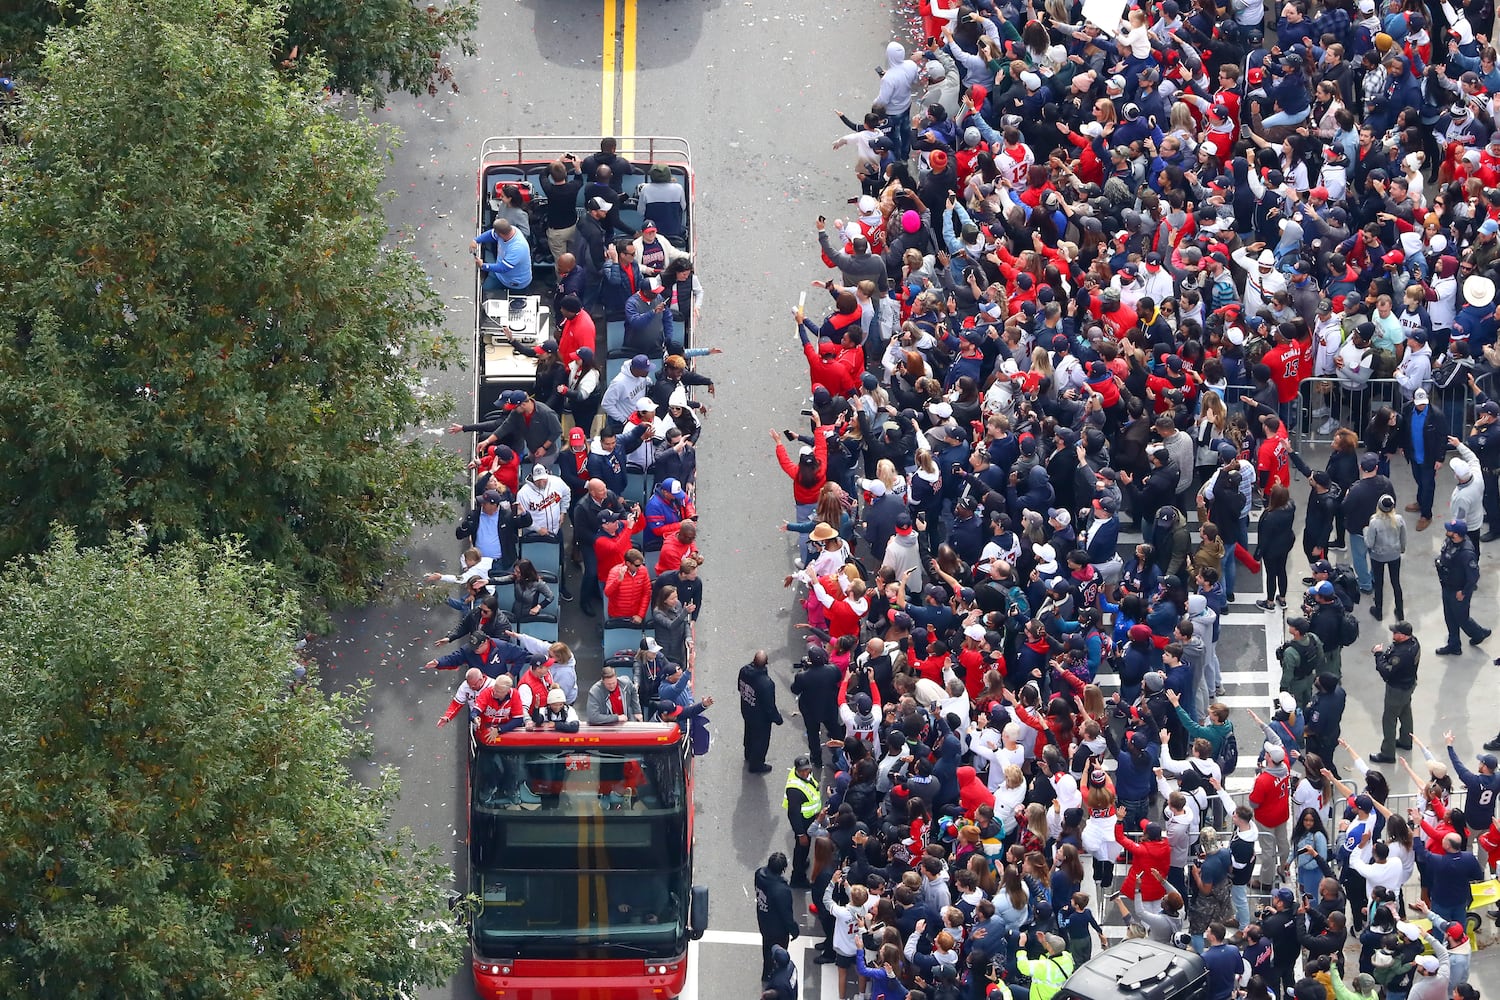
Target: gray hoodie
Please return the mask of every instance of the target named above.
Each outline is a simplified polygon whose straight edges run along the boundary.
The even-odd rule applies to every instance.
[[[1370,521],[1362,534],[1367,545],[1369,557],[1373,562],[1388,563],[1398,560],[1404,553],[1406,546],[1406,523],[1400,513],[1393,512],[1391,520],[1387,520],[1384,516],[1377,512]]]
[[[888,65],[880,86],[875,102],[884,106],[888,115],[893,118],[909,113],[912,99],[912,91],[920,76],[920,69],[914,61],[907,59],[904,47],[899,42],[891,41],[886,50]]]

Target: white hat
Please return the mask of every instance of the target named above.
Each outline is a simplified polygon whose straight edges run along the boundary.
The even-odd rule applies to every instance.
[[[1375,5],[1373,0],[1358,0],[1358,10],[1362,13],[1368,14],[1375,12]]]
[[[1055,561],[1056,557],[1056,553],[1054,547],[1046,543],[1033,543],[1032,549],[1035,557],[1039,563],[1051,563]]]
[[[859,198],[857,206],[861,214],[870,214],[876,212],[878,208],[878,204],[875,198],[869,195],[863,195]]]
[[[937,60],[932,60],[927,63],[925,69],[927,78],[933,82],[939,82],[945,79],[946,75],[946,68],[942,63]]]
[[[529,477],[533,480],[544,479],[548,477],[549,473],[546,467],[541,464],[534,464]]]
[[[635,410],[638,412],[656,411],[656,406],[655,402],[648,398],[643,397],[638,399],[635,405]]]
[[[1463,296],[1466,304],[1482,307],[1490,305],[1494,301],[1495,291],[1495,285],[1491,279],[1477,275],[1467,277],[1463,285]]]
[[[973,623],[966,626],[963,631],[965,637],[974,640],[980,640],[984,639],[986,633],[984,627],[978,623]]]
[[[1238,346],[1242,346],[1245,340],[1245,336],[1244,331],[1238,328],[1230,328],[1225,335],[1227,340],[1233,345]]]
[[[1466,482],[1471,478],[1472,470],[1469,463],[1464,459],[1455,457],[1449,460],[1449,466],[1455,477],[1460,482]]]
[[[1278,694],[1278,706],[1281,711],[1290,714],[1295,712],[1297,705],[1295,697],[1289,692],[1283,691]]]
[[[1268,743],[1264,745],[1264,753],[1267,760],[1274,764],[1281,764],[1285,759],[1285,751],[1283,747],[1279,745]]]
[[[1427,392],[1423,389],[1419,388],[1413,394],[1412,400],[1414,404],[1424,404],[1428,403],[1429,399]]]
[[[942,399],[929,404],[928,410],[931,415],[937,418],[945,420],[953,415],[952,405]]]
[[[1269,248],[1261,251],[1257,259],[1257,264],[1265,266],[1274,266],[1275,262],[1275,255]]]
[[[1210,157],[1217,156],[1219,151],[1216,143],[1211,140],[1205,140],[1200,146]]]
[[[1396,925],[1396,931],[1409,940],[1414,941],[1419,939],[1421,935],[1421,930],[1416,925],[1409,922],[1402,921],[1398,921]]]
[[[1434,956],[1425,954],[1416,957],[1413,963],[1430,974],[1435,974],[1440,967],[1440,961]]]
[[[685,389],[682,385],[678,385],[671,393],[669,397],[668,404],[670,407],[687,408],[689,404],[688,398]]]
[[[1040,77],[1035,73],[1028,71],[1020,73],[1020,79],[1029,91],[1035,91],[1041,88],[1042,82]]]
[[[1109,78],[1107,82],[1107,87],[1115,89],[1125,90],[1126,82],[1123,76],[1117,74]]]
[[[1428,241],[1428,248],[1431,253],[1440,255],[1448,248],[1448,242],[1446,238],[1443,234],[1436,234]]]
[[[547,701],[548,706],[559,705],[567,704],[567,699],[566,695],[560,687],[553,688],[548,692]]]
[[[875,497],[880,497],[885,496],[887,491],[885,485],[881,480],[875,479],[867,479],[858,481],[861,488]]]
[[[803,444],[799,450],[799,458],[815,454],[815,450],[813,446]]]
[[[1103,125],[1096,121],[1091,121],[1084,124],[1081,129],[1081,134],[1090,139],[1095,139],[1103,136]]]
[[[1001,364],[1001,372],[1007,376],[1015,376],[1019,374],[1019,368],[1017,363],[1014,358],[1006,358]]]

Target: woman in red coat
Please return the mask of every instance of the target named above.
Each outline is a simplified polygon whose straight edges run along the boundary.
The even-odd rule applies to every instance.
[[[1138,892],[1142,904],[1152,912],[1159,910],[1161,901],[1171,889],[1165,878],[1171,863],[1171,846],[1163,837],[1161,826],[1153,821],[1143,820],[1141,825],[1145,835],[1141,841],[1133,841],[1125,835],[1123,822],[1116,822],[1115,839],[1124,849],[1130,860],[1130,867],[1121,889],[1121,896],[1126,900],[1135,898]],[[1117,813],[1118,820],[1123,821],[1126,811],[1121,806]]]
[[[813,514],[827,479],[827,440],[821,424],[813,429],[813,445],[803,446],[795,463],[791,460],[785,444],[774,429],[769,432],[776,445],[776,454],[778,462],[792,481],[795,507],[795,521],[807,521]]]

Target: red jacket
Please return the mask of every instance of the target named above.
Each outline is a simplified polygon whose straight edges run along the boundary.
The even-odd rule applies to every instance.
[[[1121,890],[1123,898],[1134,899],[1138,889],[1142,902],[1155,902],[1165,898],[1169,889],[1167,883],[1152,874],[1153,870],[1161,872],[1164,877],[1171,868],[1171,844],[1164,839],[1153,841],[1133,841],[1125,836],[1123,826],[1117,823],[1115,830],[1115,840],[1124,848],[1130,859],[1130,868]]]
[[[558,336],[559,354],[565,363],[570,363],[577,359],[578,348],[587,348],[596,352],[596,327],[590,314],[586,311],[580,311],[575,317],[561,322]]]
[[[1257,776],[1247,801],[1252,806],[1256,823],[1263,828],[1272,828],[1284,825],[1290,817],[1289,775],[1276,776],[1263,769]]]
[[[614,569],[624,562],[625,554],[634,545],[633,536],[641,531],[641,523],[636,517],[632,516],[623,530],[613,537],[601,532],[594,544],[597,566],[597,577],[606,580]]]
[[[957,769],[961,809],[967,818],[973,819],[980,804],[994,807],[994,795],[978,777],[974,767],[965,765]]]
[[[688,555],[698,556],[698,550],[694,541],[685,543],[679,540],[678,535],[674,533],[665,537],[654,572],[659,576],[663,573],[679,569],[682,559]]]
[[[629,618],[638,617],[643,620],[649,612],[652,590],[652,582],[649,574],[643,566],[635,573],[628,573],[628,566],[622,562],[610,572],[605,588],[607,601],[606,612],[609,618]]]
[[[776,455],[779,463],[788,476],[792,479],[795,504],[816,504],[826,483],[827,461],[827,438],[820,430],[814,433],[813,453],[818,477],[812,487],[804,486],[800,481],[798,475],[798,463],[791,459],[784,443],[778,442],[776,446]]]
[[[848,357],[837,353],[823,355],[817,345],[803,343],[803,351],[808,363],[812,389],[822,386],[835,396],[851,394],[859,386],[862,371],[855,369]]]

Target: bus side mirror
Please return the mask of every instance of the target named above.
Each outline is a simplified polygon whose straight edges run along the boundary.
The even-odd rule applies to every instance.
[[[691,901],[688,932],[691,940],[698,940],[702,938],[708,927],[709,910],[708,899],[708,888],[704,886],[693,886],[691,892]]]

